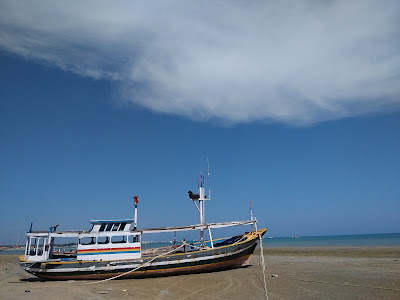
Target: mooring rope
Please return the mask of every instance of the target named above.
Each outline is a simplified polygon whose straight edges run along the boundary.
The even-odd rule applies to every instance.
[[[264,281],[264,286],[266,298],[268,300],[268,293],[266,283],[265,265],[264,257],[263,253],[262,236],[259,232],[260,246],[260,256],[262,264],[263,275]]]
[[[107,278],[99,281],[86,283],[84,284],[94,284],[111,280],[124,276],[137,270],[147,265],[148,265],[159,257],[167,255],[174,252],[183,247],[188,245],[185,241],[182,245],[166,253],[163,253],[153,258],[147,262],[131,270],[121,274],[117,275],[113,277]]]
[[[0,279],[0,281],[2,281],[16,275],[16,274],[21,273],[19,272],[23,270],[22,269],[20,270],[16,271],[18,272],[13,273],[10,275],[6,277]]]

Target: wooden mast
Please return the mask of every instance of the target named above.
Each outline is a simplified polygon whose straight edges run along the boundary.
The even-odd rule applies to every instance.
[[[199,188],[199,200],[198,198],[199,203],[200,221],[200,225],[204,225],[205,221],[204,219],[205,213],[205,203],[204,201],[206,200],[204,182],[204,178],[201,171],[200,183]],[[204,228],[201,228],[200,233],[200,241],[202,246],[204,246]]]

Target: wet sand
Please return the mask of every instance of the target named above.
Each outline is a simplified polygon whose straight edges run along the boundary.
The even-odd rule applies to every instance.
[[[266,279],[269,299],[400,299],[400,247],[340,248],[326,247],[328,248],[269,248],[263,250],[266,264]],[[95,284],[87,284],[95,281],[42,281],[20,269],[17,255],[0,255],[0,299],[141,299],[192,299],[196,298],[207,299],[266,299],[263,284],[263,272],[259,264],[260,258],[258,249],[255,254],[252,258],[251,266],[233,270],[210,273],[147,279],[125,280],[116,280]]]

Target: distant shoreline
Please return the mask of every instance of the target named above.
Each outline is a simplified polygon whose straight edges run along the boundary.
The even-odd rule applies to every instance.
[[[326,246],[322,247],[318,246],[302,247],[294,247],[290,246],[284,247],[267,247],[266,248],[264,244],[263,250],[264,256],[323,256],[346,257],[353,257],[366,258],[370,257],[381,258],[400,258],[400,246],[343,246]],[[260,249],[258,246],[254,253],[254,254],[259,255],[260,253]]]

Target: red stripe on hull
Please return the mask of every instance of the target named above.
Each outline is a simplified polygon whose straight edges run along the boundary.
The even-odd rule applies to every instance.
[[[82,249],[78,250],[78,253],[85,252],[91,252],[104,251],[108,251],[113,250],[111,251],[120,250],[140,250],[140,248],[138,247],[127,247],[123,248],[109,248],[93,249]]]

